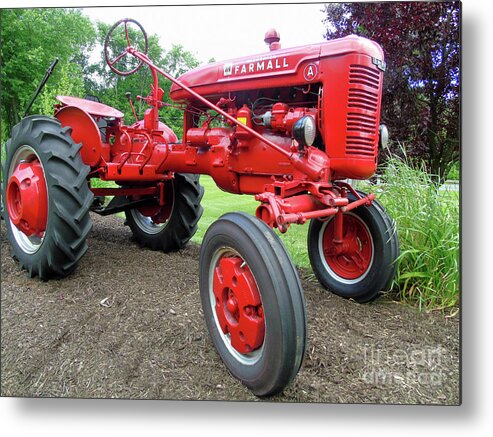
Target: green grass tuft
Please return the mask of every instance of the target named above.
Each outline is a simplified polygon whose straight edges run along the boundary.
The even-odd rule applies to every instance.
[[[400,158],[391,158],[387,164],[380,184],[371,186],[365,181],[360,182],[357,187],[367,191],[374,191],[391,216],[396,221],[401,251],[398,270],[393,287],[393,291],[400,301],[417,307],[421,310],[444,309],[456,308],[459,298],[459,192],[439,190],[438,186],[434,184],[430,175],[423,168],[414,168]],[[201,176],[201,183],[206,188],[203,201],[204,213],[199,223],[199,228],[192,241],[200,243],[208,227],[224,213],[232,211],[243,211],[253,215],[258,204],[252,196],[230,194],[218,189],[211,177]],[[307,253],[307,240],[308,224],[302,226],[292,225],[286,234],[279,234],[296,266],[311,270]]]
[[[378,198],[385,206],[388,212],[396,221],[401,251],[398,271],[394,284],[394,289],[399,296],[400,300],[416,306],[423,310],[452,308],[457,306],[459,301],[459,192],[444,191],[434,184],[430,175],[422,168],[413,168],[400,158],[392,158],[386,165],[381,184],[377,187],[379,192]]]

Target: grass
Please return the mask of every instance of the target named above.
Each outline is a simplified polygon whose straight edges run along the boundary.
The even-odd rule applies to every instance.
[[[393,288],[394,293],[400,301],[417,307],[421,310],[455,309],[459,302],[459,192],[439,190],[424,169],[414,168],[400,158],[393,158],[388,161],[379,185],[371,185],[365,181],[359,182],[356,186],[364,191],[373,191],[377,193],[377,198],[385,207],[392,218],[396,221],[401,253],[398,261],[399,265]],[[244,211],[254,216],[258,204],[252,196],[231,194],[221,191],[209,176],[201,176],[201,183],[205,189],[203,201],[204,213],[199,223],[198,230],[192,240],[197,243],[201,242],[209,226],[223,214],[232,211]],[[308,224],[302,226],[293,224],[286,234],[281,234],[277,231],[296,266],[311,270],[307,252],[307,240]],[[92,187],[117,187],[114,183],[92,179]]]
[[[206,175],[201,175],[200,182],[204,187],[205,191],[202,203],[204,208],[204,212],[199,222],[197,231],[191,241],[200,244],[207,230],[212,223],[225,213],[235,211],[242,211],[254,215],[259,202],[255,201],[253,196],[241,195],[236,195],[222,191],[217,186],[211,177]],[[284,243],[295,265],[304,268],[310,269],[309,259],[306,251],[308,226],[292,225],[286,234],[282,234],[276,231]],[[91,179],[91,185],[95,188],[108,188],[117,187],[116,183],[109,181],[104,181],[97,179]]]
[[[397,158],[389,160],[382,178],[382,182],[377,185],[371,185],[365,181],[359,182],[356,186],[364,191],[372,191],[377,193],[377,198],[386,208],[390,216],[396,221],[401,251],[398,261],[399,266],[393,287],[393,292],[400,301],[417,307],[421,310],[452,309],[457,307],[459,299],[459,192],[439,190],[424,169],[414,168],[404,161]],[[243,211],[253,215],[258,204],[251,196],[229,194],[220,190],[209,176],[201,176],[201,183],[205,188],[205,193],[202,203],[205,212],[199,223],[199,228],[192,241],[200,243],[208,227],[224,213],[232,211]],[[296,266],[311,270],[307,253],[307,239],[308,225],[292,225],[286,234],[280,234],[277,230]]]
[[[371,185],[366,181],[358,182],[356,187],[366,192],[372,191],[377,193],[377,198],[385,207],[390,216],[396,221],[401,251],[397,275],[394,281],[393,292],[400,301],[417,307],[421,310],[455,309],[459,304],[459,192],[439,190],[425,170],[420,168],[414,168],[400,158],[393,158],[388,161],[379,185]],[[203,201],[204,212],[192,241],[200,243],[210,225],[222,215],[231,211],[242,211],[254,215],[258,204],[252,196],[231,194],[220,190],[210,176],[201,176],[201,183],[205,189]],[[307,252],[307,240],[308,224],[302,226],[293,224],[285,235],[276,231],[284,243],[295,265],[310,271],[311,269]],[[114,183],[101,181],[94,179],[91,184],[95,187],[115,187]]]
[[[459,302],[459,192],[442,191],[433,183],[430,175],[423,168],[413,168],[404,161],[394,157],[387,164],[381,185],[377,187],[380,192],[379,197],[389,213],[396,221],[401,250],[398,272],[395,279],[394,289],[398,294],[401,301],[417,306],[422,310],[455,308]]]
[[[94,188],[116,188],[120,187],[114,182],[112,181],[105,181],[97,178],[93,178],[92,180],[91,178],[91,187]]]
[[[259,202],[255,201],[253,196],[231,194],[223,191],[218,188],[212,178],[208,176],[201,176],[200,183],[205,187],[205,193],[202,202],[204,209],[203,215],[198,225],[198,230],[192,240],[197,243],[201,242],[209,226],[222,215],[228,212],[241,211],[254,215]],[[288,251],[295,265],[305,268],[310,268],[306,247],[308,226],[292,225],[286,234],[276,233],[280,236]]]
[[[447,175],[447,179],[452,180],[459,180],[460,178],[460,164],[459,162],[455,162],[451,167]]]

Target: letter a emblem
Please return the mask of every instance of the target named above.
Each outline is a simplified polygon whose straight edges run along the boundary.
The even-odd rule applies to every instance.
[[[311,63],[307,65],[306,66],[303,73],[305,81],[311,81],[315,79],[318,74],[318,69],[316,64],[312,63]]]

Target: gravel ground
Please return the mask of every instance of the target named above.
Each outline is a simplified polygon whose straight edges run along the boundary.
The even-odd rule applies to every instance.
[[[67,279],[45,282],[27,278],[10,256],[3,221],[1,236],[1,395],[17,397],[48,397],[221,400],[254,401],[259,400],[229,374],[213,347],[203,319],[198,288],[198,270],[199,246],[191,244],[178,253],[165,254],[142,249],[132,240],[130,231],[119,217],[101,218],[93,215],[94,227],[89,239],[90,249],[75,272]],[[361,305],[340,298],[322,289],[309,272],[300,271],[306,299],[308,322],[308,340],[306,357],[297,378],[282,394],[268,400],[280,402],[431,404],[454,405],[460,404],[459,317],[446,317],[441,313],[422,313],[384,298],[372,304]]]

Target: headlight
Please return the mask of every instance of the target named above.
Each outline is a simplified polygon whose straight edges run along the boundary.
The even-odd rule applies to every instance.
[[[302,146],[310,146],[314,143],[317,131],[315,119],[311,116],[307,115],[302,117],[296,121],[293,127],[292,133],[295,140]]]
[[[389,134],[388,129],[385,124],[381,124],[379,128],[379,147],[382,149],[386,149],[388,145],[389,138]]]

